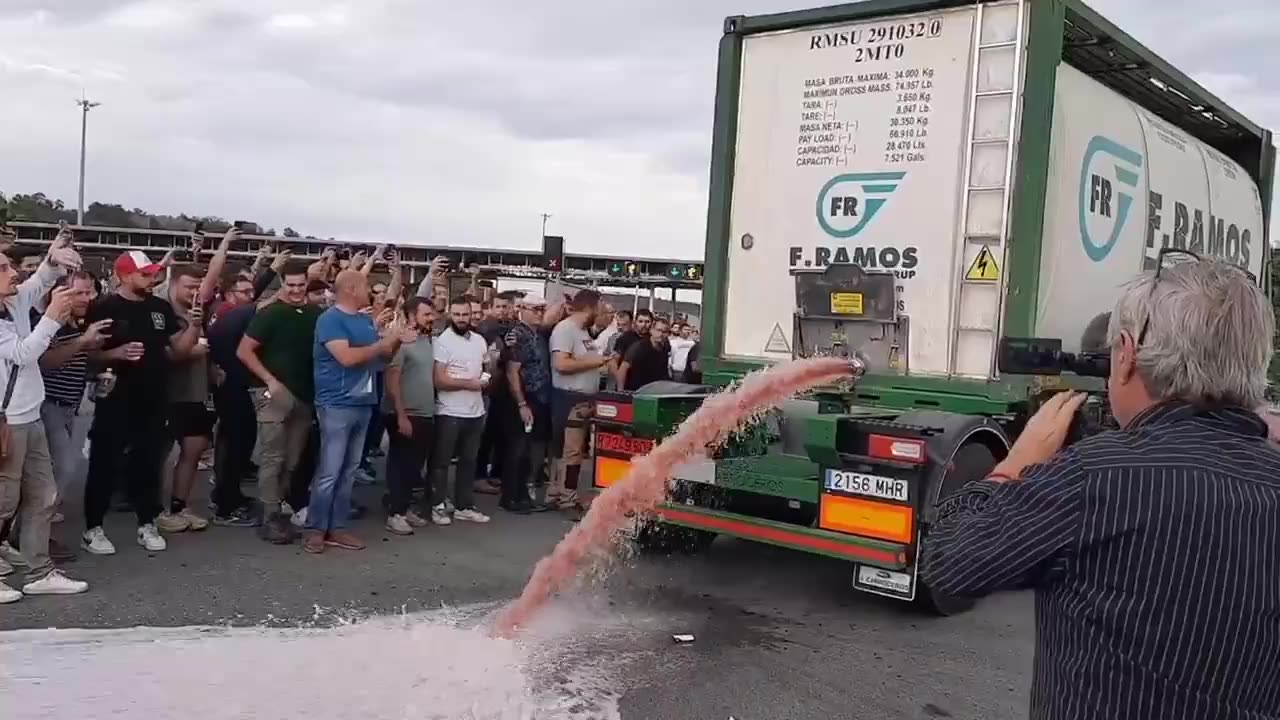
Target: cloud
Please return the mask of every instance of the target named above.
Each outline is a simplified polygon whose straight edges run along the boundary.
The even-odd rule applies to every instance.
[[[737,0],[726,2],[587,0],[428,2],[416,0],[203,0],[198,4],[175,0],[9,0],[0,7],[0,84],[8,132],[0,136],[0,191],[44,191],[71,201],[75,194],[80,119],[72,101],[83,89],[102,104],[90,117],[88,196],[161,212],[207,213],[346,238],[477,246],[536,247],[543,212],[553,213],[550,230],[566,236],[570,251],[701,258],[705,220],[717,43],[725,15],[770,12],[807,6],[793,0]],[[1280,123],[1280,80],[1262,70],[1276,65],[1276,52],[1261,28],[1274,26],[1275,9],[1265,2],[1223,0],[1208,20],[1191,0],[1111,0],[1097,3],[1101,10],[1262,124]]]

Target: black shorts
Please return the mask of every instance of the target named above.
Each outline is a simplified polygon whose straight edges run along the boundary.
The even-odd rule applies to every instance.
[[[170,434],[173,438],[178,439],[193,437],[201,437],[212,438],[214,426],[216,421],[216,414],[208,409],[205,403],[187,402],[170,403],[169,409],[168,424]]]

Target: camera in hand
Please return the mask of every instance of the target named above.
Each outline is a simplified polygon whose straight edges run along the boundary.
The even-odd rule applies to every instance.
[[[1099,394],[1089,394],[1077,412],[1062,447],[1069,447],[1079,441],[1107,430],[1118,429],[1118,425],[1110,411],[1110,406],[1105,393]]]
[[[1081,352],[1075,353],[1063,351],[1061,339],[1041,338],[1014,338],[1006,337],[1001,339],[997,364],[1002,375],[1032,375],[1053,376],[1060,375],[1064,372],[1086,377],[1108,378],[1110,374],[1110,352]]]
[[[1063,351],[1061,339],[1041,338],[1006,338],[1001,339],[998,357],[998,366],[1002,375],[1023,375],[1056,376],[1066,373],[1084,377],[1107,378],[1110,374],[1110,351],[1088,351],[1075,353]],[[1111,414],[1106,390],[1099,392],[1090,392],[1074,418],[1063,447],[1068,447],[1083,439],[1118,426]]]

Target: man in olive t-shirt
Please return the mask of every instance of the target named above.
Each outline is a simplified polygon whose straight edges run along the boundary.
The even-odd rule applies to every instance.
[[[314,395],[312,347],[320,309],[306,302],[307,275],[303,269],[285,271],[280,298],[257,312],[237,350],[237,356],[251,374],[250,391],[257,417],[258,490],[263,509],[262,537],[270,542],[282,544],[292,541],[295,532],[281,508],[291,478],[306,445],[312,422]]]

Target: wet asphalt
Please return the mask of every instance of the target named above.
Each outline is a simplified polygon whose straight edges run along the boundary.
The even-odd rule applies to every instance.
[[[579,633],[593,635],[591,623],[630,624],[631,631],[612,638],[607,632],[593,639],[590,653],[618,658],[607,681],[620,693],[619,712],[627,720],[691,718],[761,720],[792,718],[968,718],[987,720],[1025,717],[1034,637],[1030,595],[995,596],[963,616],[941,619],[924,616],[902,604],[852,592],[849,567],[842,562],[721,537],[702,555],[625,556],[581,586],[565,607],[584,602]],[[150,554],[132,542],[132,517],[113,512],[106,528],[120,551],[112,557],[81,556],[65,566],[70,575],[91,582],[90,592],[82,596],[29,598],[0,609],[0,631],[27,628],[124,628],[140,626],[248,625],[291,626],[347,622],[373,616],[500,602],[518,595],[533,566],[573,525],[556,514],[512,516],[496,508],[490,496],[480,506],[494,516],[492,524],[426,528],[412,537],[393,537],[382,530],[382,516],[374,511],[354,525],[369,549],[307,556],[298,544],[274,547],[258,539],[253,530],[222,528],[170,537],[168,551]],[[71,544],[82,528],[76,516],[55,529],[55,536]],[[380,487],[358,489],[357,499],[377,508]],[[695,642],[677,646],[670,635],[692,633]]]

